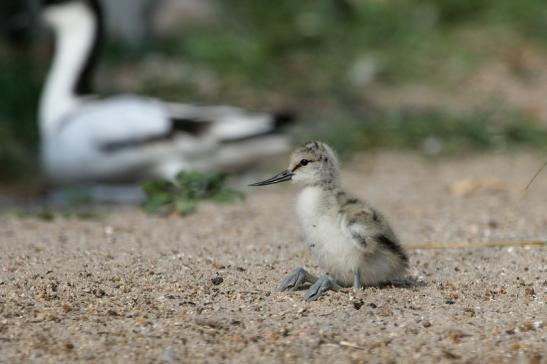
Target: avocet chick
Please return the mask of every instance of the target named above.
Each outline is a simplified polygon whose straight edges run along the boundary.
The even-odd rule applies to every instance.
[[[296,209],[309,248],[326,274],[318,278],[300,267],[294,270],[279,286],[280,291],[301,289],[308,283],[312,284],[304,296],[309,301],[317,299],[326,291],[352,286],[355,290],[367,285],[374,285],[400,278],[405,274],[408,263],[407,255],[383,215],[363,201],[353,197],[342,190],[338,160],[332,149],[322,142],[311,141],[293,151],[288,169],[264,181],[252,184],[251,186],[263,186],[291,180],[304,186],[298,198]]]

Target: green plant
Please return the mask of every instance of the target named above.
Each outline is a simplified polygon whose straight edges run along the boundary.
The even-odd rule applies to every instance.
[[[36,121],[37,103],[40,87],[40,74],[32,66],[32,59],[29,52],[11,52],[0,48],[0,180],[3,181],[28,176],[29,172],[37,169],[38,126]]]
[[[540,150],[547,147],[547,128],[515,112],[504,110],[486,110],[464,114],[453,114],[434,109],[400,109],[398,110],[381,110],[365,114],[359,111],[352,113],[342,110],[332,111],[324,117],[320,126],[312,115],[309,123],[314,123],[313,134],[331,144],[344,156],[357,150],[384,149],[406,149],[421,150],[429,154],[445,153],[456,153],[465,150],[499,150],[515,148],[535,148]],[[308,134],[303,133],[298,138],[299,142],[309,138]],[[311,129],[311,125],[303,129]]]
[[[194,212],[199,202],[203,200],[207,200],[219,203],[230,202],[241,199],[245,196],[241,192],[231,189],[225,187],[226,175],[218,173],[180,172],[176,177],[174,182],[162,180],[153,180],[145,182],[142,186],[146,196],[143,206],[149,213],[169,214],[175,212],[182,216],[187,215]]]
[[[49,206],[36,206],[24,208],[17,208],[9,209],[0,213],[0,220],[9,218],[26,219],[36,219],[44,221],[53,221],[58,218],[84,220],[93,220],[101,218],[102,214],[99,210],[82,205],[82,206],[51,207]]]

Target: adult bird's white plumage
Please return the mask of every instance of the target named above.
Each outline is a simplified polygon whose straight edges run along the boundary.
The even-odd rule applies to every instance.
[[[124,95],[103,99],[95,97],[90,91],[89,83],[103,29],[101,11],[98,0],[45,0],[42,12],[45,22],[54,29],[56,42],[54,58],[40,101],[39,120],[42,139],[42,159],[47,175],[60,182],[134,180],[150,177],[172,178],[180,170],[217,170],[224,171],[238,169],[263,157],[286,152],[288,147],[288,138],[276,132],[279,126],[289,120],[289,115],[253,112],[231,106],[201,106],[165,102],[157,99],[128,95]]]

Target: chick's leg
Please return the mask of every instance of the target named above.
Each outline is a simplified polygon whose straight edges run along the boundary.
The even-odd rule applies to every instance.
[[[317,277],[309,273],[301,267],[294,270],[290,275],[286,277],[278,287],[278,291],[284,291],[286,290],[295,291],[302,288],[306,283],[313,283],[317,281]]]
[[[357,270],[354,270],[354,277],[353,286],[353,290],[356,291],[362,288],[361,280],[360,277],[360,273],[359,269],[355,269]]]

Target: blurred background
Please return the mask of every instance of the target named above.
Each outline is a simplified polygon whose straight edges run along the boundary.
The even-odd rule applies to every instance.
[[[547,5],[544,0],[312,0],[270,2],[249,0],[104,0],[109,40],[102,51],[95,81],[100,94],[138,93],[175,101],[211,104],[225,103],[260,109],[290,108],[298,112],[300,122],[293,132],[296,141],[320,137],[331,143],[345,156],[360,150],[383,149],[415,150],[429,155],[443,155],[475,150],[526,148],[545,148],[547,144]],[[49,32],[37,24],[30,36],[18,38],[16,43],[0,39],[0,185],[19,185],[39,180],[37,107],[40,92],[51,60],[53,40]],[[2,0],[0,7],[3,22],[21,4],[21,0]]]

